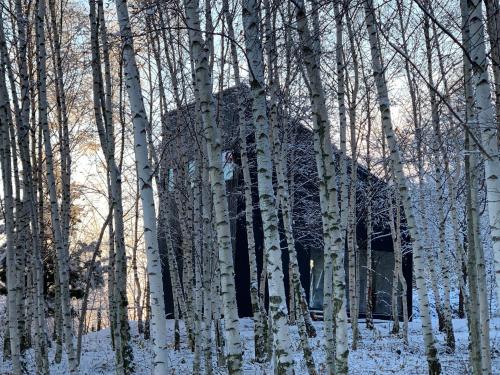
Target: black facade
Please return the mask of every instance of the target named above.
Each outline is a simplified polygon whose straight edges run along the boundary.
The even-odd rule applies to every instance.
[[[323,257],[322,231],[318,189],[318,180],[313,149],[313,133],[299,120],[287,120],[288,133],[280,132],[280,141],[288,147],[288,178],[293,182],[290,194],[293,201],[293,226],[301,279],[311,309],[322,309],[322,297],[323,281],[322,277]],[[239,146],[237,141],[238,127],[237,95],[242,95],[240,90],[233,88],[225,91],[216,97],[218,113],[225,151],[231,153],[231,175],[226,182],[229,203],[235,270],[235,278],[238,309],[240,317],[251,316],[249,263],[245,222],[245,206],[243,190],[243,175],[240,167]],[[394,262],[393,245],[385,206],[387,190],[386,184],[375,176],[371,175],[372,190],[376,192],[371,199],[373,210],[373,226],[372,251],[374,275],[373,296],[374,318],[390,318],[392,281]],[[360,275],[360,315],[364,316],[365,309],[366,259],[366,187],[368,172],[358,164],[357,211],[357,228],[356,235],[359,255]],[[263,238],[262,224],[258,204],[256,160],[254,148],[255,144],[253,135],[250,131],[247,138],[252,186],[254,233],[259,276],[262,270]],[[403,273],[408,286],[407,296],[408,310],[411,311],[412,301],[412,256],[410,251],[403,254]],[[172,294],[168,266],[164,255],[164,288],[167,313],[173,314]],[[282,256],[286,294],[289,290],[288,267],[288,252],[282,225],[280,221],[280,231],[282,243]],[[194,106],[190,105],[183,115],[183,121],[194,121]],[[164,254],[165,239],[159,238],[160,251]],[[247,118],[251,119],[249,100]],[[242,91],[247,92],[248,88],[241,88]],[[346,276],[347,274],[347,253],[346,255]]]

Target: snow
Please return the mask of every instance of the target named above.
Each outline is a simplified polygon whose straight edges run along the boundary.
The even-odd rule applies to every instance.
[[[390,334],[391,322],[385,321],[376,321],[374,330],[370,331],[365,328],[363,322],[360,323],[362,337],[357,350],[349,352],[349,374],[377,375],[392,374],[414,375],[427,374],[426,362],[419,321],[409,322],[409,345],[405,346],[401,339]],[[109,329],[90,333],[83,338],[83,345],[81,367],[81,375],[114,374],[114,356],[110,344]],[[448,354],[443,344],[444,338],[441,334],[437,334],[439,356],[443,369],[443,374],[460,375],[467,373],[468,354],[467,349],[467,324],[465,319],[456,319],[453,321],[457,344],[456,353]],[[167,339],[169,356],[171,362],[172,374],[190,374],[192,370],[193,353],[187,348],[184,333],[181,342],[182,349],[177,353],[173,348],[173,321],[169,320]],[[264,365],[253,362],[253,345],[252,320],[242,318],[240,330],[245,351],[245,361],[244,370],[245,374],[271,374],[269,363]],[[137,334],[136,322],[131,322],[134,359],[137,374],[146,375],[152,374],[152,352],[147,341]],[[491,320],[491,342],[494,374],[500,374],[500,317]],[[326,373],[324,365],[325,356],[322,337],[322,322],[315,322],[319,336],[310,340],[319,374]],[[290,329],[295,357],[297,374],[307,374],[307,369],[303,361],[296,327],[291,325]],[[67,374],[66,360],[59,364],[53,364],[54,346],[50,347],[51,373],[59,375]],[[33,374],[34,352],[30,349],[25,356],[28,373]],[[2,358],[3,354],[0,350],[0,374],[9,374],[10,363]],[[226,374],[225,369],[217,366],[214,352],[214,374]]]

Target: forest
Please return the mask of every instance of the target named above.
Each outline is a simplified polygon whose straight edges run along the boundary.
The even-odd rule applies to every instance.
[[[500,373],[500,0],[0,0],[0,374],[9,374],[357,374],[495,375]]]

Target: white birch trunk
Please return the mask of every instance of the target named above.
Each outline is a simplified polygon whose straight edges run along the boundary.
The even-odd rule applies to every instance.
[[[45,22],[45,0],[38,0],[37,4],[36,21],[37,65],[39,116],[39,124],[42,130],[43,134],[45,150],[46,170],[51,210],[51,221],[54,237],[57,256],[57,262],[59,281],[63,325],[64,339],[69,365],[69,372],[73,374],[78,371],[78,365],[75,353],[73,339],[71,310],[69,288],[69,251],[67,247],[67,243],[64,239],[62,224],[60,216],[57,194],[56,181],[54,173],[54,166],[50,133],[47,113],[48,109],[46,79],[46,59],[45,36],[44,26]]]
[[[482,148],[489,154],[485,156],[485,174],[487,195],[488,215],[491,233],[495,267],[497,301],[500,301],[500,161],[495,111],[491,101],[491,92],[485,46],[482,6],[482,0],[472,0],[467,3],[469,8],[468,16],[470,32],[470,57],[472,61],[473,77],[475,84],[475,102],[480,133],[481,134]]]
[[[203,243],[203,278],[204,288],[203,301],[204,307],[203,311],[205,328],[204,337],[204,349],[205,372],[209,375],[213,372],[212,359],[212,346],[210,343],[212,335],[212,321],[213,313],[212,304],[213,300],[212,289],[214,281],[212,275],[214,274],[217,262],[212,256],[212,251],[214,239],[212,236],[211,215],[212,211],[212,201],[210,195],[210,188],[203,183],[201,187],[202,201],[202,217]],[[207,181],[209,174],[207,166],[207,162],[204,157],[200,162],[199,168],[201,169],[202,181]]]
[[[455,340],[453,331],[451,305],[450,304],[450,288],[449,269],[445,253],[446,248],[444,208],[444,180],[440,165],[442,156],[441,153],[440,121],[433,76],[432,51],[429,18],[424,15],[424,24],[423,28],[427,55],[427,68],[432,122],[434,133],[434,159],[436,179],[438,186],[438,200],[437,204],[438,216],[438,232],[439,242],[438,257],[441,268],[441,276],[443,287],[443,300],[442,302],[443,308],[442,312],[443,316],[443,329],[446,334],[447,345],[452,352],[455,348]]]
[[[259,20],[257,3],[253,0],[244,0],[242,6],[242,12],[246,51],[248,58],[249,67],[252,72],[250,79],[251,92],[253,99],[253,106],[252,110],[255,129],[259,202],[261,211],[264,234],[264,251],[267,257],[267,264],[270,310],[273,327],[273,342],[276,364],[275,373],[290,374],[294,373],[293,364],[293,359],[291,355],[291,343],[287,323],[288,313],[287,309],[282,267],[278,216],[272,178],[273,164],[269,137],[270,131],[267,110],[265,88],[262,46],[259,36]]]
[[[469,295],[468,293],[466,306],[469,336],[469,356],[473,374],[476,375],[482,374],[482,339],[480,323],[480,314],[477,308],[480,304],[478,292],[478,282],[476,252],[476,244],[479,240],[476,236],[478,232],[475,227],[477,223],[477,209],[476,205],[477,201],[477,181],[474,180],[473,168],[478,167],[474,157],[468,156],[465,160],[465,169],[467,188],[467,217],[468,255],[467,263]],[[470,137],[466,134],[466,150],[470,151],[474,150]]]
[[[39,372],[43,374],[48,372],[48,360],[46,346],[46,326],[44,306],[43,283],[43,266],[40,254],[41,247],[36,198],[35,186],[33,182],[33,170],[30,157],[29,132],[29,80],[26,59],[26,22],[20,5],[16,0],[16,13],[19,62],[19,72],[21,83],[21,98],[22,107],[19,106],[15,79],[9,57],[4,31],[3,18],[0,19],[0,39],[2,59],[2,66],[7,69],[12,95],[12,100],[14,104],[17,135],[17,141],[22,167],[23,189],[23,206],[27,220],[25,228],[31,223],[31,230],[28,234],[32,239],[32,265],[33,269],[32,276],[34,305],[35,325],[35,349],[36,365]],[[6,85],[2,85],[2,90],[5,90],[3,96],[8,99],[8,95],[6,91]]]
[[[116,5],[122,44],[125,80],[131,109],[134,132],[135,155],[143,212],[144,234],[147,251],[147,266],[151,299],[151,332],[154,355],[154,373],[159,375],[167,373],[169,366],[169,361],[166,348],[166,322],[162,276],[161,264],[158,247],[157,234],[156,211],[154,202],[152,181],[153,173],[148,156],[148,144],[146,136],[146,130],[148,123],[143,100],[139,73],[135,57],[135,52],[127,5],[124,0],[116,0]]]
[[[347,320],[345,294],[344,246],[338,201],[338,192],[335,179],[335,170],[332,145],[330,138],[330,123],[326,106],[326,100],[321,78],[319,62],[320,45],[318,39],[313,39],[308,24],[304,3],[299,0],[296,4],[296,10],[297,30],[299,34],[302,52],[309,82],[312,111],[315,156],[320,184],[320,201],[322,216],[325,266],[324,275],[324,302],[325,330],[329,330],[326,336],[327,364],[329,373],[348,374],[348,355]],[[317,8],[313,9],[313,30],[319,30],[319,24]],[[333,318],[336,325],[334,341],[333,334]]]
[[[265,32],[266,38],[265,49],[267,58],[268,74],[268,80],[271,92],[269,121],[270,125],[270,140],[272,147],[272,158],[276,174],[277,183],[276,198],[283,217],[283,222],[289,257],[289,268],[290,290],[296,288],[298,292],[290,292],[290,322],[294,320],[296,315],[302,315],[306,331],[299,330],[300,335],[305,334],[310,337],[316,337],[316,332],[311,319],[304,289],[301,283],[294,236],[293,231],[293,199],[290,195],[290,182],[288,178],[287,157],[289,151],[288,144],[287,114],[283,115],[284,122],[280,117],[279,110],[282,106],[278,103],[280,92],[278,57],[278,48],[276,40],[276,21],[269,1],[265,0],[264,5],[266,13],[265,20]],[[303,343],[308,345],[303,346],[304,355],[308,358],[308,368],[314,368],[314,363],[307,340],[301,339]],[[287,87],[282,92],[284,97],[288,96]],[[280,125],[283,125],[283,137],[280,132]]]
[[[482,374],[482,353],[481,338],[480,315],[478,309],[480,302],[478,292],[478,278],[476,252],[476,244],[479,240],[477,226],[477,176],[474,170],[477,166],[477,159],[475,155],[477,151],[477,145],[474,145],[471,134],[467,133],[465,139],[465,149],[467,153],[465,159],[466,203],[468,251],[467,252],[467,267],[468,295],[464,293],[469,337],[469,356],[473,374],[476,375]],[[462,15],[462,37],[465,50],[463,62],[464,80],[466,103],[466,123],[470,129],[477,129],[476,115],[474,109],[474,93],[472,81],[472,65],[465,53],[470,50],[470,39],[468,17],[469,12],[466,0],[460,2]]]
[[[367,122],[366,145],[366,154],[367,172],[366,205],[367,205],[366,228],[367,243],[366,250],[366,290],[365,294],[366,302],[366,327],[371,330],[374,328],[373,321],[373,271],[372,248],[372,237],[373,233],[372,214],[372,200],[373,196],[372,189],[371,167],[372,169],[371,150],[370,152],[371,144],[372,121],[371,106],[371,100],[369,90],[366,91],[367,112]],[[366,86],[367,82],[366,77],[363,75]],[[393,249],[394,253],[395,255],[395,249]]]
[[[126,293],[126,262],[122,198],[121,179],[121,172],[116,164],[115,155],[115,142],[111,111],[107,107],[101,70],[100,48],[97,27],[100,23],[101,37],[103,41],[103,54],[106,72],[108,76],[109,57],[107,41],[107,31],[104,21],[104,16],[99,17],[99,24],[94,1],[90,0],[90,6],[92,57],[93,88],[94,100],[94,112],[102,149],[105,156],[107,169],[109,176],[109,195],[112,200],[112,204],[114,220],[114,237],[116,253],[114,275],[114,295],[116,324],[115,339],[115,353],[117,372],[122,373],[129,373],[133,367],[132,360],[132,353],[129,343],[129,330],[127,309],[128,303]],[[99,1],[98,13],[103,13],[102,2]],[[102,113],[102,108],[106,109],[106,113]]]
[[[250,292],[254,325],[254,335],[255,357],[256,361],[262,363],[266,360],[264,329],[263,319],[267,319],[260,311],[264,309],[258,296],[259,288],[256,253],[255,252],[255,241],[253,227],[253,205],[251,188],[252,184],[250,173],[247,148],[247,139],[248,126],[246,114],[245,92],[239,92],[238,97],[239,141],[241,160],[241,167],[243,171],[244,194],[245,200],[245,226],[247,238],[247,243],[249,255],[250,279]],[[223,9],[227,22],[227,30],[230,41],[231,60],[234,73],[235,86],[241,89],[241,84],[239,64],[235,34],[233,24],[233,16],[229,9],[229,0],[223,0]],[[260,288],[265,288],[265,285],[261,285]]]
[[[229,214],[225,183],[223,176],[221,155],[222,151],[220,132],[215,121],[214,102],[212,92],[212,85],[207,50],[200,31],[199,0],[184,0],[187,27],[189,28],[190,48],[195,67],[194,73],[196,89],[199,93],[199,106],[203,120],[204,134],[207,144],[210,183],[212,191],[215,216],[222,297],[223,301],[225,334],[227,349],[227,359],[229,372],[236,374],[242,372],[242,348],[239,333],[239,321],[236,303],[234,275],[234,266],[232,252]]]
[[[402,201],[409,231],[412,239],[416,281],[419,298],[425,349],[428,363],[429,374],[440,374],[441,370],[441,366],[439,362],[431,321],[428,298],[424,275],[424,257],[421,241],[414,214],[414,210],[408,188],[406,178],[404,174],[400,153],[396,139],[391,118],[391,111],[381,54],[374,10],[372,0],[365,0],[366,27],[369,35],[371,51],[373,74],[377,87],[379,106],[382,119],[382,124],[391,155],[392,165]]]
[[[7,304],[8,320],[7,324],[9,336],[10,354],[12,361],[12,368],[13,374],[18,375],[22,374],[21,359],[21,351],[20,334],[18,324],[17,294],[19,293],[17,285],[19,281],[16,272],[15,264],[16,262],[14,220],[14,201],[12,185],[12,163],[9,134],[9,123],[7,119],[7,114],[10,109],[8,105],[8,99],[3,95],[6,90],[4,86],[4,79],[5,73],[2,68],[0,71],[2,75],[2,81],[0,89],[0,151],[5,217],[6,251],[7,281]]]

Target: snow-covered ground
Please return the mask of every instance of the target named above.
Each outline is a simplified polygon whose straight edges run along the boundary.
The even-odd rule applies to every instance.
[[[361,323],[362,338],[358,350],[350,352],[349,361],[350,373],[362,375],[402,374],[407,375],[427,374],[427,370],[419,321],[410,322],[409,333],[409,345],[405,348],[401,339],[390,335],[390,322],[377,321],[373,331],[367,331]],[[110,346],[109,329],[88,334],[84,337],[81,367],[81,374],[95,375],[100,374],[114,374],[114,357]],[[457,343],[456,353],[447,354],[443,345],[443,336],[438,335],[440,358],[444,374],[462,375],[467,373],[467,329],[466,320],[453,320]],[[136,373],[146,375],[152,374],[152,354],[147,341],[137,334],[136,325],[132,322],[132,335]],[[252,361],[253,345],[252,320],[248,319],[241,319],[241,331],[245,352],[245,374],[271,374],[269,367],[257,364]],[[191,373],[193,355],[186,347],[184,340],[181,352],[175,352],[170,344],[170,357],[172,373],[186,375]],[[491,320],[491,342],[494,374],[500,374],[500,318]],[[310,340],[313,350],[317,368],[320,374],[325,373],[324,364],[325,353],[322,342],[322,322],[316,322],[318,336]],[[307,374],[307,370],[303,361],[296,328],[292,325],[291,330],[293,347],[295,352],[297,374]],[[51,374],[67,374],[65,360],[60,364],[51,364]],[[34,352],[29,351],[26,356],[28,374],[33,372]],[[10,362],[4,362],[0,350],[0,374],[9,374]],[[169,321],[170,326],[167,342],[173,343],[173,323]],[[225,374],[224,369],[215,367],[214,374]],[[54,348],[50,348],[51,361],[54,354]]]

